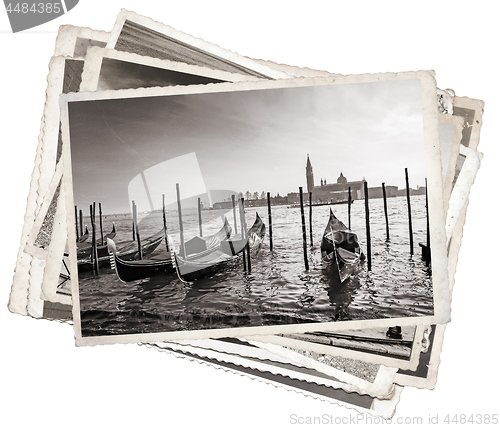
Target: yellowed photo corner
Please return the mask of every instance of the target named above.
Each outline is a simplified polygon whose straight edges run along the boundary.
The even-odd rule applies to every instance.
[[[54,52],[54,56],[65,56],[77,59],[84,59],[87,47],[96,45],[104,47],[107,43],[110,36],[109,32],[82,27],[78,27],[69,25],[62,25],[59,29]]]
[[[97,47],[92,47],[88,49],[81,81],[80,92],[102,90],[99,86],[99,80],[101,72],[102,63],[104,59],[110,59],[120,61],[182,73],[230,82],[251,81],[258,81],[258,77],[225,72],[195,65],[191,65],[183,63],[142,56],[132,53],[110,49]]]
[[[378,320],[348,321],[321,324],[321,328],[316,324],[310,324],[283,326],[236,328],[215,330],[122,335],[113,337],[81,337],[79,317],[78,285],[74,283],[73,292],[75,331],[78,345],[85,345],[109,343],[124,343],[150,341],[236,336],[259,334],[278,334],[290,332],[304,332],[312,329],[336,331],[344,329],[367,328],[371,326],[414,325],[447,322],[449,318],[449,296],[446,266],[446,249],[444,241],[444,219],[442,199],[442,178],[439,146],[435,80],[428,72],[409,72],[396,74],[362,75],[334,78],[318,78],[285,80],[273,82],[260,82],[225,84],[213,84],[200,87],[179,87],[116,91],[110,92],[70,94],[61,97],[63,112],[63,137],[64,145],[65,183],[67,194],[67,207],[73,207],[71,168],[67,105],[68,102],[114,98],[118,99],[154,96],[163,96],[185,94],[242,91],[256,89],[284,88],[338,84],[420,79],[422,84],[422,93],[424,102],[423,115],[425,131],[426,162],[429,187],[429,205],[433,254],[433,272],[435,316],[384,319]],[[73,227],[69,227],[71,269],[76,271],[75,231]],[[74,223],[73,209],[68,214],[67,225]]]
[[[467,139],[467,144],[461,143],[472,149],[477,149],[480,139],[480,130],[483,122],[482,117],[484,110],[484,101],[470,98],[468,97],[456,97],[454,99],[454,106],[457,111],[453,113],[459,115],[463,108],[467,114],[467,110],[474,112],[466,116],[464,126],[466,129],[470,129],[470,135]]]
[[[216,45],[177,30],[169,26],[133,12],[122,9],[117,18],[106,47],[112,49],[139,53],[129,41],[135,41],[142,51],[144,47],[133,35],[122,48],[121,40],[128,37],[128,32],[122,33],[123,27],[129,25],[133,29],[138,25],[142,34],[145,29],[152,31],[150,36],[156,38],[155,46],[159,50],[153,51],[149,45],[147,57],[160,57],[154,53],[163,51],[171,59],[201,66],[205,66],[235,73],[250,75],[265,79],[286,79],[290,77],[288,74],[257,62]],[[183,51],[179,54],[172,46],[172,44]],[[220,66],[212,65],[216,63]],[[163,59],[167,59],[164,55]]]

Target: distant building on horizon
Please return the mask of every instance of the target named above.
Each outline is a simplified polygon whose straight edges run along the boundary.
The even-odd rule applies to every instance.
[[[351,195],[352,199],[364,199],[364,182],[367,180],[355,181],[349,182],[341,171],[336,183],[327,183],[326,179],[321,178],[319,187],[315,185],[312,165],[308,154],[306,165],[306,171],[307,193],[311,192],[313,201],[317,203],[335,202],[348,199],[349,187],[351,190]]]

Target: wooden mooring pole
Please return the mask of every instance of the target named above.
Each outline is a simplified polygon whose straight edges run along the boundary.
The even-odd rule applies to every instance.
[[[304,260],[305,270],[308,271],[309,269],[309,265],[307,253],[307,238],[306,227],[304,211],[303,196],[303,192],[302,187],[299,187],[300,206],[301,212],[302,235],[303,242],[303,246]]]
[[[138,225],[137,210],[137,208],[134,200],[133,203],[133,222],[135,231],[135,235],[137,239],[138,251],[139,259],[142,260],[143,258],[141,242],[139,229]]]
[[[430,231],[429,214],[428,197],[427,178],[425,179],[426,187],[426,226],[427,224],[426,243],[427,249],[425,261],[426,261],[426,264],[427,268],[430,264],[431,258],[430,235]]]
[[[75,207],[75,217],[76,235],[76,241],[78,241],[79,237],[78,219],[78,210],[76,204]]]
[[[92,233],[91,240],[91,253],[90,257],[92,266],[93,274],[94,272],[94,246],[93,235]],[[91,228],[92,230],[92,226],[93,220],[92,222],[93,214],[93,210],[92,205],[91,203],[89,208],[90,210],[90,218]]]
[[[243,224],[242,229],[243,227],[245,237],[246,245],[247,265],[247,269],[249,275],[251,272],[251,256],[249,242],[248,230],[247,226],[245,213],[244,208],[244,200],[242,197],[242,202]]]
[[[386,226],[386,240],[388,241],[390,240],[389,227],[388,213],[387,204],[387,198],[386,194],[385,181],[383,184],[382,182],[383,200],[384,210]]]
[[[414,252],[413,239],[412,218],[411,208],[410,195],[410,191],[408,174],[408,170],[409,169],[405,168],[406,193],[407,201],[408,212],[409,228],[410,253],[413,257]]]
[[[312,211],[312,192],[309,192],[309,221],[310,239],[310,245],[312,248],[313,244],[313,230]]]
[[[202,217],[201,198],[198,198],[198,213],[199,231],[200,237],[204,236],[203,235],[202,226]]]
[[[267,196],[268,214],[269,231],[270,251],[273,251],[273,246],[272,227],[272,222],[271,203],[270,192],[267,192]]]
[[[177,204],[178,208],[179,227],[180,233],[180,237],[181,249],[183,256],[184,260],[186,258],[186,254],[184,236],[183,226],[182,211],[180,194],[180,190],[179,183],[176,183]]]
[[[167,225],[166,215],[165,198],[165,194],[162,194],[162,210],[163,218],[164,232],[166,247],[166,251],[169,252],[170,252],[168,240],[168,236]]]
[[[79,215],[80,231],[80,236],[83,236],[84,232],[83,231],[83,214],[82,210],[79,210]]]
[[[102,211],[101,204],[99,201],[99,213],[100,227],[101,241],[101,245],[104,245],[104,237],[103,230],[102,215]]]
[[[97,245],[96,234],[95,209],[95,202],[90,206],[91,214],[90,212],[92,231],[92,266],[93,274],[97,275],[99,274],[98,259]]]
[[[368,271],[371,271],[371,234],[370,230],[369,209],[369,204],[368,185],[366,181],[364,183],[365,212],[366,229],[367,247],[367,263]]]
[[[237,234],[238,232],[237,222],[236,215],[236,209],[235,196],[233,193],[231,196],[232,201],[233,215],[234,224],[235,232],[233,233]]]
[[[351,230],[351,208],[352,202],[351,187],[349,187],[348,190],[348,229]]]
[[[243,263],[243,269],[246,273],[247,270],[246,261],[246,240],[245,236],[246,234],[246,230],[244,224],[245,224],[244,203],[244,198],[241,198],[239,202],[240,221],[241,227],[241,238],[243,245],[242,255]]]
[[[135,241],[136,241],[136,236],[135,223],[134,219],[135,215],[134,216],[135,208],[135,201],[132,201],[132,240]]]

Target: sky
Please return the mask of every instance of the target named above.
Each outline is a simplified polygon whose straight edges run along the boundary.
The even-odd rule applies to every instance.
[[[69,111],[71,148],[75,204],[85,206],[93,202],[106,202],[111,212],[129,212],[128,189],[130,181],[143,171],[168,160],[194,152],[207,189],[280,193],[297,192],[299,186],[306,188],[305,167],[308,154],[313,167],[316,186],[323,177],[328,183],[335,182],[341,171],[349,181],[367,180],[370,187],[377,187],[383,183],[404,187],[404,168],[409,169],[411,187],[425,184],[424,138],[422,115],[421,85],[419,80],[398,81],[229,92],[70,102]],[[175,181],[175,177],[168,177],[168,182]]]

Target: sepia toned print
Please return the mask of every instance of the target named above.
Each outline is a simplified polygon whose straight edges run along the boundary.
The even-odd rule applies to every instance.
[[[200,127],[197,129],[190,127],[189,132],[186,135],[189,136],[189,140],[186,141],[190,141],[190,147],[183,145],[168,146],[158,146],[158,142],[155,143],[151,147],[154,150],[165,150],[165,148],[168,147],[168,155],[173,156],[174,159],[176,154],[179,155],[185,150],[193,150],[193,145],[200,144],[199,149],[194,148],[198,158],[200,159],[200,166],[203,171],[204,165],[207,162],[212,163],[214,167],[204,178],[208,188],[223,188],[229,186],[224,184],[224,180],[228,180],[229,174],[241,181],[243,184],[245,177],[238,177],[238,175],[235,175],[235,171],[233,166],[233,170],[223,167],[223,164],[220,159],[213,157],[213,152],[218,152],[217,147],[210,147],[211,150],[208,149],[209,146],[205,145],[209,135],[208,130],[212,126],[214,130],[217,129],[217,136],[223,140],[220,144],[228,144],[223,142],[232,140],[224,140],[223,128],[215,121],[200,120],[195,118],[200,114],[206,114],[212,110],[206,107],[209,106],[213,99],[219,106],[219,110],[223,106],[234,111],[236,105],[246,106],[247,110],[244,110],[245,114],[259,114],[262,115],[262,112],[259,109],[254,108],[253,111],[250,110],[251,102],[243,102],[238,97],[253,97],[253,103],[261,103],[261,105],[268,105],[273,102],[273,99],[279,102],[286,103],[287,106],[294,106],[288,108],[292,111],[292,114],[303,114],[300,112],[300,106],[306,104],[303,102],[293,104],[293,103],[290,103],[290,96],[298,96],[302,100],[302,97],[311,97],[312,95],[319,97],[318,100],[325,96],[326,93],[334,88],[341,90],[347,87],[344,87],[337,81],[333,86],[326,86],[329,84],[331,85],[331,80],[327,81],[325,78],[322,83],[324,84],[320,86],[318,82],[321,79],[311,79],[316,86],[307,86],[307,84],[310,84],[311,80],[301,80],[297,82],[302,85],[292,88],[290,87],[292,84],[289,82],[210,85],[206,86],[204,92],[202,94],[198,95],[194,93],[190,96],[189,91],[193,91],[191,88],[188,90],[187,87],[181,97],[141,97],[140,95],[147,95],[148,91],[158,94],[158,90],[155,89],[148,90],[148,89],[140,90],[140,95],[137,93],[137,98],[129,98],[130,106],[133,106],[130,112],[126,113],[126,114],[135,114],[133,112],[134,109],[140,106],[141,114],[144,114],[147,111],[144,107],[147,103],[152,102],[155,107],[154,112],[165,111],[161,103],[168,103],[164,105],[167,106],[172,101],[175,101],[176,107],[179,107],[179,102],[190,107],[186,111],[189,111],[190,114],[184,118],[183,121],[176,120],[176,126],[171,121],[169,125],[169,137],[178,142],[182,141],[182,133],[187,130],[182,122],[187,121],[188,124],[191,120],[194,123],[200,124]],[[84,171],[78,167],[79,161],[88,163],[89,159],[83,151],[82,154],[75,154],[78,153],[79,147],[84,148],[84,146],[79,146],[78,139],[81,134],[83,139],[86,141],[85,147],[90,149],[89,140],[86,136],[87,131],[83,131],[89,128],[85,125],[85,120],[91,120],[93,124],[95,121],[93,115],[90,111],[85,111],[85,107],[97,105],[96,99],[106,98],[106,93],[100,93],[100,94],[81,94],[82,98],[89,99],[91,97],[95,101],[92,104],[76,102],[73,104],[72,101],[69,102],[70,127],[71,127],[71,117],[81,118],[84,121],[79,123],[78,125],[77,122],[72,122],[77,124],[72,128],[72,142],[71,147],[72,147],[71,160],[73,164],[73,182],[75,195],[79,195],[84,188],[86,194],[92,194],[92,188],[95,188],[97,192],[96,197],[97,200],[101,199],[103,201],[103,206],[108,206],[109,212],[114,213],[116,219],[116,214],[128,209],[130,203],[130,195],[127,196],[127,189],[129,189],[129,182],[132,183],[130,180],[141,171],[135,165],[132,170],[128,170],[134,164],[127,163],[127,171],[123,170],[119,174],[122,178],[124,173],[129,174],[130,179],[123,180],[123,190],[119,191],[116,190],[120,188],[116,185],[121,181],[113,181],[113,184],[104,182],[102,179],[99,179],[100,171],[107,173],[100,167],[93,168],[93,179],[100,183],[99,187],[95,187],[92,180],[88,175],[86,179],[83,178],[85,175]],[[274,329],[280,331],[307,331],[307,322],[317,322],[318,321],[323,322],[327,320],[338,320],[341,321],[338,316],[336,318],[335,308],[332,310],[329,304],[326,312],[321,310],[321,306],[318,307],[320,309],[318,312],[316,308],[304,307],[293,310],[293,308],[296,304],[293,304],[293,297],[291,301],[292,305],[292,310],[288,309],[286,306],[280,305],[284,310],[280,316],[283,321],[278,321],[277,325],[290,324],[291,317],[295,318],[295,323],[298,319],[301,323],[305,323],[300,326],[287,326],[286,328],[280,327],[279,329]],[[404,315],[404,312],[397,308],[392,310],[392,317],[402,321],[401,322],[407,324],[412,323],[424,323],[425,319],[433,319],[435,317],[432,314],[435,312],[439,317],[443,316],[441,312],[445,306],[446,307],[447,303],[440,302],[438,295],[441,292],[439,286],[437,288],[435,283],[433,288],[433,297],[434,297],[432,304],[433,308],[431,313],[424,311],[420,317],[414,315],[414,312],[409,311],[407,315]],[[210,303],[206,301],[199,306],[195,306],[187,310],[181,305],[183,316],[188,316],[188,322],[187,325],[191,325],[194,328],[193,332],[185,332],[177,335],[172,333],[167,337],[176,338],[187,337],[193,338],[197,336],[194,332],[197,328],[204,327],[204,320],[209,318],[207,316],[210,316],[210,312],[212,309],[209,309],[206,311],[206,308],[211,308]],[[408,74],[417,77],[416,79],[403,79],[403,73],[396,76],[395,82],[390,81],[395,75],[383,75],[388,82],[373,83],[374,86],[379,85],[390,85],[392,83],[396,85],[403,85],[407,84],[410,89],[416,83],[415,89],[412,89],[415,94],[415,100],[417,102],[417,122],[419,113],[422,117],[422,113],[420,111],[418,106],[422,102],[421,99],[428,97],[425,89],[422,91],[420,87],[420,82],[418,78],[428,76],[427,74],[421,73],[420,75]],[[241,332],[245,327],[242,328],[230,328],[229,330],[224,328],[225,324],[229,319],[234,320],[234,314],[231,310],[232,315],[229,317],[229,314],[220,311],[220,309],[216,307],[214,314],[216,315],[212,317],[213,320],[221,321],[220,327],[212,325],[209,328],[212,328],[204,337],[221,337],[226,335],[230,329],[232,335],[234,333],[235,335]],[[293,278],[296,274],[298,279],[303,285],[302,272],[304,272],[304,266],[302,265],[301,257],[300,254],[302,253],[299,251],[296,259],[292,261],[292,267],[286,271],[283,270],[285,275],[291,275],[291,280],[288,280],[288,283],[292,284],[296,280]],[[257,334],[264,331],[270,332],[274,330],[264,326],[264,330],[260,328],[257,328],[263,321],[259,321],[259,317],[250,317],[250,324],[246,321],[244,317],[236,317],[236,320],[243,320],[243,325],[256,327],[252,328],[252,333]],[[420,119],[419,134],[418,134],[412,138],[420,139],[420,147],[423,147],[415,150],[421,150],[422,155],[419,156],[415,156],[415,153],[411,156],[412,160],[420,158],[423,166],[425,164],[424,147],[426,147],[424,135],[422,133],[422,120],[425,122],[427,118]],[[168,319],[166,321],[161,321],[158,325],[160,329],[165,329],[165,325],[167,328],[172,328],[167,326],[169,322],[174,326],[173,328],[176,329],[175,325],[183,325],[178,323],[183,319],[172,314],[171,309],[166,309],[169,313]],[[151,154],[148,154],[147,150],[152,150],[147,148],[147,144],[144,144],[144,141],[158,141],[157,136],[152,138],[144,136],[146,140],[143,139],[143,142],[140,147],[142,154],[139,155],[142,157],[142,159],[151,158]],[[107,331],[108,334],[122,336],[121,338],[116,337],[118,340],[132,340],[132,337],[126,338],[123,336],[123,333],[129,333],[125,331],[122,331],[120,325],[116,325],[117,331]],[[274,89],[270,91],[249,91],[248,89],[243,91],[234,91],[235,86],[240,85],[245,88],[256,85],[256,88]],[[155,190],[152,194],[155,196],[154,201],[151,206],[154,212],[161,208],[161,201],[158,201],[158,196],[161,193]],[[281,127],[280,123],[283,123],[281,117],[283,113],[278,114],[278,127],[276,128],[278,132],[284,132],[284,135],[290,136],[288,129]],[[367,86],[371,85],[367,82],[363,82],[363,78],[372,81],[373,76],[365,77],[355,76],[354,79],[356,82],[366,86],[363,89],[365,89],[364,94]],[[438,171],[439,177],[437,177],[438,184],[442,190],[442,176],[439,162],[439,155],[434,158],[438,161],[436,165],[436,171]],[[302,169],[300,166],[294,167],[292,170],[288,170],[286,175],[285,172],[284,165],[282,170],[284,172],[280,174],[278,169],[278,172],[275,177],[290,177],[290,174],[293,171]],[[238,156],[244,157],[247,156],[251,162],[250,152],[244,156],[245,150],[249,150],[246,146],[236,147],[238,152]],[[105,101],[107,103],[107,110],[114,115],[116,114],[116,110],[114,112],[112,107],[114,102],[118,102],[113,100]],[[303,149],[294,150],[292,155],[295,158],[299,159],[299,156],[307,156],[307,153],[301,154]],[[75,201],[79,201],[77,205],[86,206],[88,201],[84,199],[79,199],[79,196],[76,196]],[[377,322],[381,322],[382,325],[392,326],[393,322],[387,319],[377,320]],[[199,282],[197,287],[194,287],[191,289],[191,293],[199,293],[200,288],[203,285],[203,282]],[[439,272],[439,268],[433,269],[433,281],[435,281],[435,276],[437,271],[438,277],[443,274],[446,275],[446,272]],[[201,320],[201,321],[195,321],[201,323],[199,324],[193,323],[189,320],[191,316],[190,313],[194,315],[196,312],[190,312],[192,310],[198,311],[196,316],[196,318],[191,318],[192,320]],[[149,123],[149,128],[153,135],[157,135],[157,131],[152,127],[150,122],[143,117],[145,123]],[[178,301],[179,297],[189,289],[182,292],[168,302],[164,302],[168,305],[175,301]],[[138,212],[144,212],[147,208],[144,203],[138,204]],[[253,173],[263,183],[259,185],[260,188],[263,185],[266,178],[258,177],[259,175],[266,175],[266,174]],[[290,290],[293,293],[289,295],[293,296],[293,294],[297,295],[296,287],[285,287],[282,288]],[[366,321],[366,316],[361,315],[357,318],[363,320],[362,325],[370,324],[370,321]],[[356,321],[347,321],[341,324],[345,324],[344,328],[348,328],[353,325]],[[113,186],[113,194],[106,193],[106,186]],[[134,137],[126,142],[122,140],[122,144],[124,143],[127,144],[127,147],[132,147],[129,145],[133,143]],[[341,323],[329,322],[328,325],[334,329]],[[382,314],[382,317],[379,318],[384,318],[384,316],[391,317],[391,309]],[[213,226],[213,233],[220,229],[220,225],[218,227],[216,220]],[[147,226],[142,226],[142,230],[148,230],[149,236],[153,236],[154,232],[147,229]],[[223,104],[220,103],[219,99],[227,99],[232,101],[228,105],[227,102]],[[300,232],[297,234],[297,243],[295,246],[300,248]],[[313,140],[310,139],[310,147],[309,150],[306,148],[310,153],[314,148]],[[246,221],[249,228],[253,221],[250,215]],[[410,170],[418,171],[420,167],[408,165]],[[161,214],[156,216],[160,223],[156,223],[161,230]],[[90,279],[89,285],[86,290],[91,290],[94,281]],[[89,335],[89,342],[92,342],[92,339],[90,338],[94,333],[90,330],[86,332]],[[173,225],[168,225],[168,230],[174,233],[175,229]],[[108,155],[94,157],[99,162]],[[218,89],[226,88],[228,89],[231,88],[232,92],[225,92]],[[174,95],[180,88],[172,88],[171,93]],[[437,255],[438,258],[440,244],[436,241]],[[434,87],[433,107],[436,108],[435,100],[435,86]],[[120,99],[119,104],[121,109],[123,108],[123,99]],[[437,115],[431,120],[435,120],[436,131],[437,131]],[[198,132],[201,137],[197,139],[192,138]],[[247,120],[246,123],[252,124],[256,123],[254,120]],[[139,168],[144,168],[144,163],[139,162]],[[85,310],[81,314],[90,315],[92,312],[86,312]],[[161,279],[152,279],[153,282],[160,281],[160,285],[162,280]],[[363,268],[360,271],[361,278],[364,276],[362,276],[364,271],[366,272]],[[220,117],[223,120],[225,113],[222,111]],[[171,283],[176,289],[179,290],[178,286],[175,286],[175,281]],[[99,145],[100,149],[106,150],[104,145]],[[425,176],[423,175],[420,180],[425,183]],[[325,223],[329,216],[323,214],[321,217],[326,218]],[[88,302],[90,302],[90,306],[87,306],[90,309],[92,306],[92,298]],[[68,230],[71,232],[76,232],[74,227]],[[303,179],[297,177],[298,183],[302,182]],[[247,206],[249,211],[252,208],[250,203]],[[257,169],[257,171],[264,171],[267,168]],[[255,269],[252,272],[254,276],[258,271]],[[121,110],[120,114],[125,114],[126,110]],[[137,298],[141,299],[141,294],[136,294]],[[136,300],[136,304],[141,305],[140,300]],[[432,92],[429,93],[429,100],[432,98]],[[175,177],[168,177],[169,180],[175,180]],[[351,91],[351,88],[355,88],[355,85],[348,86]],[[433,221],[435,225],[439,223],[439,220]],[[87,326],[92,326],[92,320],[89,319],[90,323]],[[82,106],[84,110],[78,110],[79,106]],[[231,209],[227,209],[229,218]],[[431,194],[429,199],[435,198],[435,195],[433,196]],[[319,299],[317,304],[321,305],[321,299]],[[125,96],[125,92],[121,92],[122,97]],[[328,214],[329,206],[325,206]],[[138,324],[139,331],[143,328]],[[405,129],[408,129],[407,123],[405,123]],[[226,164],[231,167],[231,161]],[[296,225],[297,229],[301,230],[299,225]],[[263,162],[270,162],[264,158]],[[273,313],[277,309],[273,306]],[[405,320],[405,316],[409,316],[408,320]],[[404,168],[402,168],[403,177],[404,177]],[[264,215],[259,216],[261,219],[265,217]],[[74,215],[71,221],[74,224]],[[263,252],[259,254],[259,257],[262,257]],[[106,202],[104,202],[104,196],[106,195]],[[95,307],[90,310],[93,311],[97,309]],[[105,126],[108,126],[109,123],[105,122]],[[149,328],[154,328],[149,323]],[[431,138],[435,138],[437,132]],[[217,167],[217,161],[221,166]],[[398,173],[394,172],[394,178]],[[175,201],[169,201],[175,205]],[[425,220],[425,212],[422,218]],[[168,216],[172,221],[173,219],[170,215]],[[315,233],[321,234],[321,230]],[[82,324],[82,326],[85,324],[86,318]],[[229,326],[233,326],[231,320]],[[251,100],[251,98],[246,98],[245,100]],[[158,131],[163,134],[165,131]],[[234,179],[233,179],[233,186],[235,186]],[[438,216],[444,213],[437,213]],[[447,318],[447,315],[444,315],[444,319]],[[196,108],[200,113],[196,113]],[[218,202],[215,198],[213,202]],[[290,145],[291,148],[294,148],[293,145]],[[424,209],[425,203],[421,209]],[[154,218],[154,215],[148,221]],[[423,266],[425,271],[425,262]],[[220,328],[219,330],[215,330],[215,328]],[[402,88],[399,86],[398,91]],[[279,111],[282,112],[284,110],[280,109]],[[430,210],[432,215],[433,209]],[[294,111],[294,109],[298,109],[298,111]],[[146,201],[149,197],[142,201]],[[122,290],[126,290],[126,288],[122,288]],[[102,334],[102,330],[98,334]],[[141,103],[146,103],[144,106]],[[165,126],[165,123],[160,126]],[[111,225],[108,225],[109,230]],[[286,123],[293,123],[292,121]],[[170,193],[172,189],[168,190]],[[284,142],[283,138],[280,139]],[[273,191],[274,189],[272,188],[270,190]],[[426,83],[425,79],[422,79]],[[100,114],[103,112],[100,110]],[[231,115],[227,116],[231,118]],[[245,132],[249,132],[245,129]],[[414,163],[412,165],[418,165]],[[82,172],[84,175],[80,175]],[[293,192],[291,192],[293,198]],[[291,209],[293,209],[293,203]],[[256,205],[255,208],[259,208]],[[74,210],[71,210],[73,214]],[[193,298],[196,296],[193,294]],[[196,300],[200,298],[196,297]],[[204,308],[205,305],[209,305]],[[252,323],[256,323],[252,326]],[[211,112],[210,115],[213,116]],[[402,151],[402,156],[404,156]],[[161,177],[166,179],[166,177]],[[72,204],[70,206],[75,206]],[[357,229],[362,229],[359,227]],[[286,282],[286,277],[285,277],[285,282]],[[204,296],[202,296],[202,301]],[[237,323],[242,321],[237,321]],[[292,91],[297,90],[296,92]],[[80,98],[78,95],[77,98]],[[155,116],[157,113],[154,113]],[[381,157],[383,154],[380,154]],[[227,159],[228,162],[230,159]],[[276,183],[273,184],[276,186]],[[226,271],[227,274],[229,271]],[[129,301],[129,298],[126,298]],[[404,179],[402,181],[404,183]],[[377,318],[377,314],[375,316]]]

